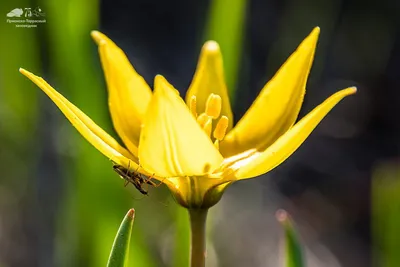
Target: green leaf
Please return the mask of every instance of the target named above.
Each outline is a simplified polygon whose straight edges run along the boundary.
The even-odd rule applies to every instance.
[[[205,35],[207,40],[216,40],[220,46],[223,57],[224,63],[225,76],[231,100],[234,104],[235,96],[236,86],[243,42],[243,37],[245,26],[245,20],[247,9],[247,0],[215,0],[210,2]]]
[[[121,224],[114,241],[109,258],[107,265],[107,267],[122,267],[127,266],[128,259],[129,247],[135,213],[134,209],[130,209],[124,218]]]
[[[395,267],[400,266],[400,252],[399,254],[400,240],[398,237],[400,236],[400,197],[399,199],[400,191],[400,167],[396,161],[392,161],[384,162],[376,166],[372,177],[371,200],[372,222],[371,220],[372,240],[375,248],[372,255],[374,266],[391,267]]]
[[[285,267],[305,267],[303,258],[302,247],[300,243],[296,232],[293,226],[293,224],[287,212],[283,210],[279,210],[276,215],[277,219],[283,227],[285,232],[285,251],[284,255],[285,259]]]

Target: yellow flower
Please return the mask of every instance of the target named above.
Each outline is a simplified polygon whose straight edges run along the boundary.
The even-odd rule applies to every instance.
[[[257,98],[235,127],[224,77],[222,57],[218,44],[213,41],[206,42],[202,50],[195,75],[186,95],[186,104],[175,89],[161,74],[155,77],[153,93],[142,77],[136,72],[121,49],[101,32],[93,31],[92,36],[98,45],[109,93],[109,107],[114,127],[124,143],[125,147],[119,144],[80,110],[61,95],[42,79],[23,69],[19,71],[36,84],[46,93],[84,137],[102,153],[116,163],[132,170],[138,170],[147,176],[151,176],[167,185],[181,205],[191,208],[207,208],[218,202],[225,188],[233,182],[258,176],[270,171],[285,160],[299,147],[328,112],[344,97],[356,92],[356,88],[352,87],[340,91],[330,97],[295,124],[304,96],[307,79],[312,63],[320,28],[315,28],[288,59],[272,79],[264,87]]]

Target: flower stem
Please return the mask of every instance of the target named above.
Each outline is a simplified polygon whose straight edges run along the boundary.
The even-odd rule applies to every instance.
[[[206,249],[206,221],[207,217],[208,209],[189,209],[189,214],[191,226],[191,267],[205,267]]]

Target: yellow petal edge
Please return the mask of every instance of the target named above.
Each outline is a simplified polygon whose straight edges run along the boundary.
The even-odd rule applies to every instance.
[[[237,166],[236,179],[243,179],[252,178],[263,174],[271,170],[280,164],[290,156],[305,140],[319,123],[335,105],[345,97],[349,95],[353,94],[357,91],[355,87],[349,87],[351,88],[344,89],[336,93],[330,97],[321,104],[315,108],[297,123],[274,143],[263,152],[254,157],[254,160],[246,160],[241,167],[240,161]]]
[[[139,166],[134,162],[136,161],[133,156],[114,139],[98,126],[92,120],[49,85],[46,81],[39,77],[22,68],[18,70],[46,93],[52,101],[56,104],[66,117],[85,139],[104,155],[114,162],[127,168],[136,168]]]
[[[260,151],[264,150],[275,141],[291,127],[295,122],[301,107],[304,97],[307,80],[312,64],[320,30],[317,26],[303,41],[293,53],[286,61],[274,76],[264,87],[250,108],[233,129],[220,144],[221,153],[226,157],[254,148]]]
[[[111,40],[103,34],[97,31],[92,31],[91,35],[94,40],[98,44],[100,57],[106,79],[109,95],[109,106],[113,123],[118,134],[130,151],[137,156],[137,151],[142,121],[145,114],[152,95],[152,91],[142,76],[139,75],[131,64],[123,51]]]

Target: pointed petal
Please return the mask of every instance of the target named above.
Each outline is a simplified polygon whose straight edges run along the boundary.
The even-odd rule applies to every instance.
[[[303,101],[307,79],[312,63],[320,29],[317,26],[311,33],[300,45],[294,53],[289,58],[275,75],[264,87],[255,101],[231,132],[229,132],[225,138],[220,144],[220,151],[225,157],[240,153],[246,150],[254,148],[261,151],[270,145],[280,136],[288,130],[295,122],[301,107]]]
[[[255,155],[251,158],[246,159],[241,162],[237,162],[235,167],[239,169],[236,173],[237,179],[241,179],[252,178],[265,173],[271,170],[280,164],[290,156],[305,140],[319,123],[336,104],[345,97],[356,92],[356,87],[350,87],[334,94],[313,110],[297,123],[274,143],[263,152]]]
[[[155,92],[146,114],[140,140],[139,152],[140,164],[150,173],[154,172],[157,176],[166,177],[200,176],[215,169],[219,166],[223,159],[219,152],[213,145],[209,138],[196,122],[183,101],[175,92],[175,89],[162,76],[158,75],[155,79]]]
[[[108,88],[109,96],[109,106],[114,126],[117,132],[130,151],[137,156],[137,151],[142,121],[151,98],[152,93],[150,88],[147,84],[143,77],[138,74],[130,63],[125,54],[116,44],[103,34],[94,30],[91,34],[93,38],[99,46],[99,52]]]
[[[97,125],[87,116],[55,90],[43,79],[21,68],[20,72],[44,91],[49,97],[59,108],[76,129],[80,132],[83,137],[104,155],[114,162],[125,167],[125,168],[138,166],[135,159],[128,151],[118,144],[119,143]]]
[[[212,93],[220,96],[222,100],[221,116],[227,116],[229,120],[228,130],[232,128],[233,118],[227,89],[225,81],[221,51],[218,44],[214,41],[209,41],[204,44],[201,52],[197,68],[191,84],[186,95],[186,101],[189,106],[192,95],[196,96],[197,104],[197,114],[200,114],[204,112],[208,96]]]

